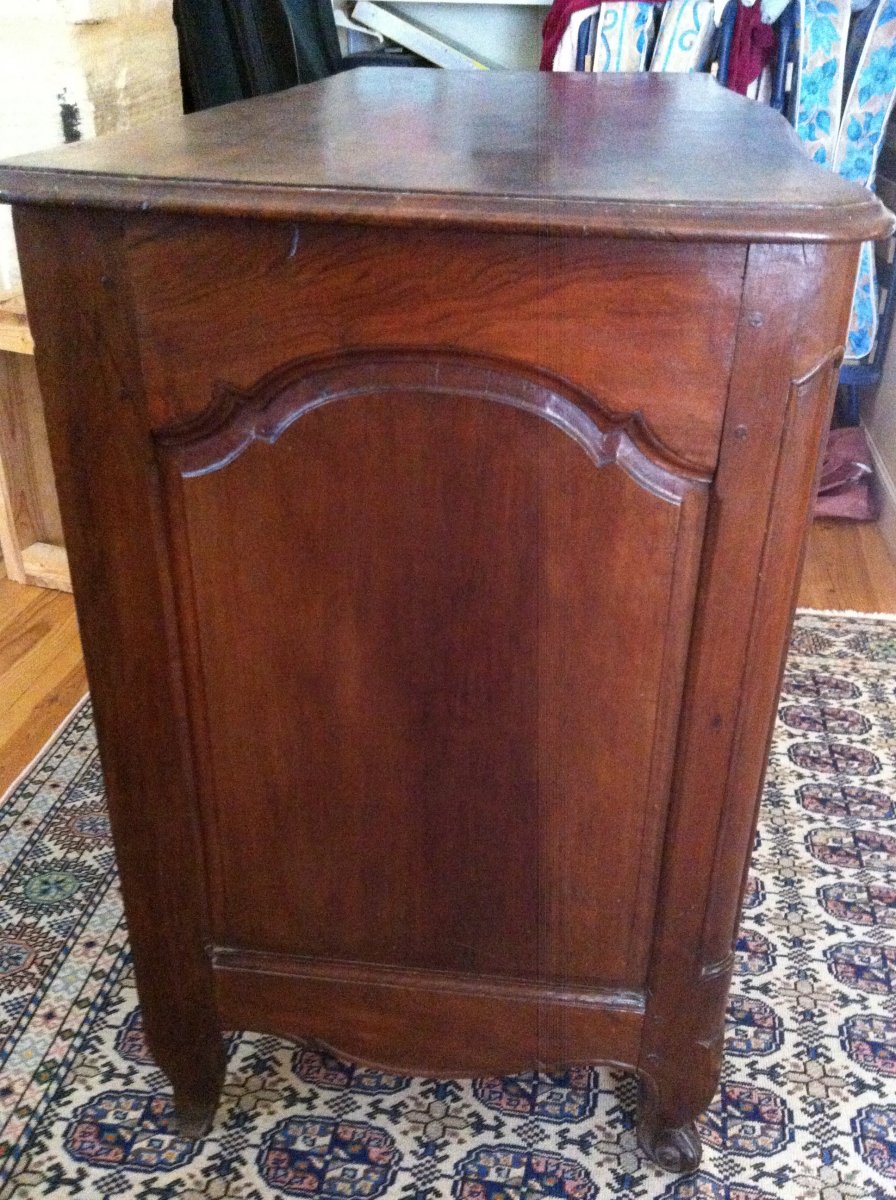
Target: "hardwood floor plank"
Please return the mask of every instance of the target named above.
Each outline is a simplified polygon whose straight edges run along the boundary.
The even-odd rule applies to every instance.
[[[20,585],[0,579],[0,795],[32,759],[87,690],[73,603],[70,595]]]
[[[871,523],[821,521],[815,523],[812,530],[799,598],[800,606],[825,609],[843,609],[867,612],[896,612],[896,568],[877,526]]]

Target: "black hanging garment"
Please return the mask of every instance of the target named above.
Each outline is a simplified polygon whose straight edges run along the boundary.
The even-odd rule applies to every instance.
[[[174,22],[177,30],[182,88],[185,112],[191,112],[245,98],[246,94],[234,43],[233,34],[221,0],[174,0]]]
[[[343,60],[334,17],[331,0],[281,0],[292,34],[295,50],[295,64],[299,83],[311,82],[334,74],[343,69]]]
[[[174,19],[178,34],[182,88],[186,113],[311,82],[359,65],[417,65],[422,61],[407,53],[379,50],[370,53],[342,56],[331,0],[174,0]]]
[[[223,6],[234,38],[238,68],[242,78],[245,96],[258,96],[289,88],[298,82],[292,31],[280,0],[223,0]]]

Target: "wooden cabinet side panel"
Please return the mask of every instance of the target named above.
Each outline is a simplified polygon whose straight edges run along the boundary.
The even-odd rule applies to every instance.
[[[121,231],[116,219],[94,214],[27,209],[15,213],[25,289],[68,550],[135,967],[149,1043],[160,1066],[173,1076],[177,1101],[183,1113],[206,1111],[217,1095],[223,1073],[223,1055],[208,963],[203,947],[206,926],[200,852],[195,821],[189,747],[185,735],[185,705],[168,572],[153,478],[138,355],[130,319],[130,300],[121,267]]]
[[[244,388],[285,361],[353,349],[463,349],[505,359],[553,374],[600,397],[612,410],[640,413],[662,443],[688,463],[710,470],[715,463],[732,357],[745,258],[744,247],[492,234],[420,228],[403,230],[248,221],[168,219],[130,216],[128,267],[133,279],[150,409],[158,426],[205,410],[213,383],[222,378]]]
[[[538,377],[464,355],[357,355],[287,366],[234,402],[224,425],[204,436],[200,424],[160,438],[185,653],[210,858],[214,937],[219,945],[311,958],[635,988],[644,981],[705,506],[706,483],[653,464],[625,432],[593,426],[586,396],[579,407]]]

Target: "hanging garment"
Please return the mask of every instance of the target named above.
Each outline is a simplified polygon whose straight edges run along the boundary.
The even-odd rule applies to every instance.
[[[884,0],[876,8],[845,105],[833,156],[833,167],[842,177],[869,187],[873,186],[877,163],[891,110],[896,98],[896,5],[890,0]],[[878,323],[878,295],[874,249],[870,242],[862,246],[847,346],[846,359],[856,360],[869,356],[874,348]]]
[[[223,0],[233,33],[246,96],[255,96],[268,94],[294,86],[297,81],[296,59],[290,27],[281,0]]]
[[[177,28],[186,111],[192,111],[244,98],[266,94],[329,76],[342,69],[343,63],[330,0],[174,0],[174,19]]]
[[[690,72],[703,70],[709,57],[715,35],[714,5],[711,0],[668,0],[664,7],[655,50],[651,62],[650,70],[657,72]]]
[[[326,77],[357,65],[414,66],[420,61],[413,55],[382,50],[345,56],[341,55],[332,0],[174,0],[174,19],[177,30],[185,108],[187,112],[273,92]]]
[[[576,70],[582,32],[587,26],[591,16],[599,13],[599,5],[593,4],[571,16],[565,31],[562,35],[553,58],[551,69],[556,72],[571,72]]]
[[[583,9],[588,8],[594,10],[593,0],[555,0],[546,17],[543,28],[543,42],[540,69],[546,71],[552,70],[556,53],[572,16]]]
[[[651,0],[610,0],[602,5],[600,10],[593,67],[593,71],[610,72],[638,72],[646,69],[649,54],[655,39],[654,6]]]
[[[854,18],[850,22],[846,48],[844,72],[844,94],[848,96],[864,48],[876,17],[877,11],[882,0],[868,0],[861,9],[857,10],[855,0],[851,1],[850,7]]]
[[[843,101],[844,73],[850,17],[850,0],[799,0],[800,48],[791,102],[792,106],[791,120],[806,151],[813,160],[823,165],[830,165],[840,125]]]
[[[245,98],[248,94],[230,20],[220,0],[174,0],[173,17],[177,33],[185,112],[192,112]]]
[[[330,76],[341,70],[343,62],[331,0],[281,0],[291,30],[295,48],[295,60],[299,82],[310,82]]]
[[[755,3],[748,6],[741,2],[738,7],[735,19],[726,86],[745,96],[750,86],[759,79],[764,69],[770,63],[776,44],[776,34],[774,28],[763,23],[761,7]]]

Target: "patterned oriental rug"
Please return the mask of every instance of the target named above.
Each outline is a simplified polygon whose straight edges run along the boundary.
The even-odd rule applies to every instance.
[[[794,634],[743,923],[721,1094],[700,1124],[705,1153],[700,1171],[677,1179],[653,1168],[635,1148],[635,1080],[610,1069],[577,1069],[564,1074],[461,1082],[402,1077],[342,1062],[314,1047],[260,1035],[231,1035],[225,1097],[211,1137],[193,1142],[173,1133],[168,1084],[146,1053],[131,973],[89,706],[81,706],[0,808],[0,1025],[4,1040],[0,1096],[0,1197],[262,1200],[292,1197],[491,1200],[649,1198],[653,1200],[894,1200],[896,1185],[896,623],[882,619],[802,613]]]

